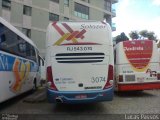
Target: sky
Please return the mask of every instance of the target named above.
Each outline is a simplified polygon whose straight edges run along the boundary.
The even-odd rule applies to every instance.
[[[122,32],[123,32],[129,37],[128,33],[129,33],[132,31],[138,30],[136,31],[146,30],[155,32],[155,34],[159,40],[160,38],[160,0],[119,0],[118,3],[116,3],[114,7],[116,10],[116,17],[113,18],[113,23],[116,23],[116,30],[117,31],[113,32],[113,36],[117,36],[118,35]]]

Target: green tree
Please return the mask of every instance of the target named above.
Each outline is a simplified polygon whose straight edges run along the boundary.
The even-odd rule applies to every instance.
[[[139,37],[139,35],[137,31],[131,31],[129,34],[129,36],[133,39],[131,40],[135,40],[136,38],[136,41]]]
[[[147,38],[148,32],[147,30],[141,30],[139,33],[139,34],[141,37],[141,39],[143,39]]]
[[[154,32],[148,32],[147,37],[149,40],[153,40],[157,41],[157,38]]]
[[[115,37],[116,44],[122,41],[125,41],[130,39],[125,35],[125,34],[123,31],[121,34]]]
[[[139,39],[146,39],[146,38],[150,40],[154,40],[157,41],[157,37],[154,32],[149,31],[145,30],[141,30],[139,33],[136,31],[132,31],[129,33],[129,37],[130,36],[132,40]]]

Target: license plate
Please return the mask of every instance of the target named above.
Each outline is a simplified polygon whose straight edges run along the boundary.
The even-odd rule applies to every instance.
[[[87,95],[76,95],[75,98],[78,99],[82,99],[87,98]]]
[[[137,77],[137,81],[141,83],[145,81],[143,80],[146,78],[142,77]]]

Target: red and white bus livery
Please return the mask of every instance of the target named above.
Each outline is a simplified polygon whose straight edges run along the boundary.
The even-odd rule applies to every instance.
[[[149,40],[136,40],[134,41],[125,41],[118,43],[115,47],[115,90],[120,91],[127,91],[138,90],[155,89],[159,89],[160,87],[160,65],[159,63],[160,59],[158,56],[158,49],[156,44],[155,41]]]

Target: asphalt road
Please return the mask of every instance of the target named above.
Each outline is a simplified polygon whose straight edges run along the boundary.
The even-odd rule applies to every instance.
[[[6,117],[14,117],[18,119],[36,120],[47,119],[49,120],[54,118],[55,119],[74,120],[78,119],[79,120],[91,119],[104,120],[108,119],[112,120],[117,119],[117,120],[132,119],[141,119],[143,118],[149,120],[154,117],[154,120],[160,120],[160,90],[146,90],[142,92],[127,92],[115,93],[114,100],[109,102],[105,102],[89,104],[70,105],[64,104],[56,104],[48,103],[46,97],[45,90],[40,88],[39,92],[33,93],[35,94],[29,93],[27,93],[19,97],[10,100],[1,104],[0,105],[0,109],[1,119]],[[151,116],[143,116],[149,114]]]

